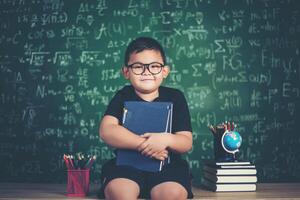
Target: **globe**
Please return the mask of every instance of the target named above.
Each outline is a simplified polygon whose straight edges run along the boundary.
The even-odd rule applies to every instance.
[[[235,154],[238,150],[240,147],[242,142],[242,138],[240,134],[236,131],[226,131],[223,135],[221,141],[222,146],[225,151],[229,153]]]

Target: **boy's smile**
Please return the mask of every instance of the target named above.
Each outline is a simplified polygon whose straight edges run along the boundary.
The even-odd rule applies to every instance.
[[[152,78],[141,77],[140,81],[154,81],[156,79]]]
[[[166,78],[169,72],[169,68],[167,66],[163,66],[161,71],[157,74],[153,74],[146,68],[142,74],[138,75],[134,73],[133,74],[133,69],[128,67],[123,67],[123,73],[126,79],[128,79],[131,83],[135,89],[136,93],[142,98],[147,101],[150,100],[150,101],[158,97],[158,89],[159,87],[162,83],[164,78]],[[146,64],[155,63],[164,64],[163,61],[162,57],[159,51],[153,50],[143,50],[143,51],[136,53],[131,54],[129,60],[128,65],[130,65],[134,63],[139,63]]]

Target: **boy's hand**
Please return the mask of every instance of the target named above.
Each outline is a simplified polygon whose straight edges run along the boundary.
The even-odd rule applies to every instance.
[[[164,150],[162,151],[151,156],[151,157],[156,159],[159,160],[164,161],[167,157],[168,159],[168,151],[166,150]]]
[[[169,133],[147,133],[143,135],[140,136],[147,139],[146,140],[146,141],[139,145],[138,150],[139,151],[144,155],[151,157],[153,157],[157,154],[158,154],[167,148],[168,141],[167,143]]]

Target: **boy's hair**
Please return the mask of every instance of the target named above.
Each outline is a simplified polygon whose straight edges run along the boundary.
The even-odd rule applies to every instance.
[[[163,64],[167,63],[166,62],[165,54],[163,49],[159,42],[156,40],[152,38],[148,37],[140,37],[130,42],[127,48],[125,53],[125,57],[124,62],[125,66],[127,66],[131,54],[133,53],[137,53],[141,52],[145,50],[154,50],[159,51],[161,55],[163,60]]]

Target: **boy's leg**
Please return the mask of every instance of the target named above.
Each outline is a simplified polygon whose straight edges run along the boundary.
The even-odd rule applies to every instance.
[[[174,182],[163,182],[165,183],[161,183],[153,187],[151,191],[151,199],[154,200],[183,200],[187,199],[188,195],[188,194],[186,190],[183,186],[178,183]]]
[[[130,200],[137,199],[139,195],[140,191],[140,189],[137,183],[131,180],[124,178],[117,178],[112,180],[106,185],[106,186],[104,190],[105,197],[106,199],[123,200]]]
[[[102,184],[98,194],[98,197],[102,199],[102,198],[106,198],[111,199],[106,195],[110,195],[110,196],[113,200],[112,195],[116,194],[117,195],[123,193],[123,189],[124,191],[124,195],[130,194],[131,199],[136,199],[140,194],[140,197],[143,193],[144,185],[144,173],[138,170],[131,167],[123,166],[116,166],[116,162],[114,158],[104,164],[102,167],[102,175],[101,180]]]
[[[152,198],[165,199],[172,199],[171,197],[178,195],[179,199],[193,198],[192,187],[191,183],[192,181],[192,175],[189,169],[189,165],[188,165],[187,161],[180,159],[172,160],[170,164],[164,167],[162,171],[157,173],[149,174],[147,180],[148,192],[149,190]],[[167,197],[161,197],[166,196]],[[173,198],[176,199],[178,198]]]

